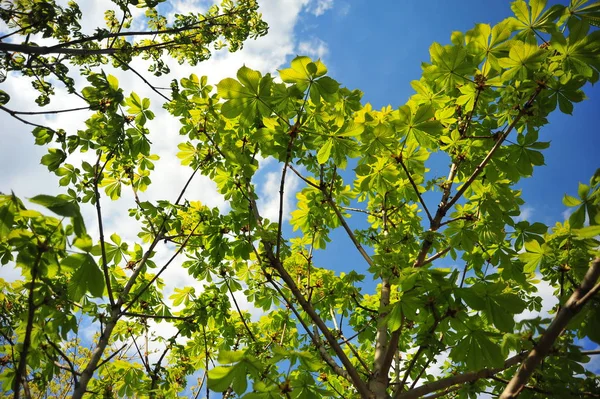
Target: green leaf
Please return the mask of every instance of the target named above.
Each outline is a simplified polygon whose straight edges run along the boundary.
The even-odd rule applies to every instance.
[[[298,85],[299,90],[304,91],[308,86],[309,82],[327,73],[327,69],[319,60],[312,62],[310,58],[305,56],[298,56],[291,61],[291,68],[279,70],[280,76],[283,82],[290,83],[294,83]]]
[[[387,319],[388,327],[391,332],[393,332],[397,330],[401,327],[402,323],[402,309],[401,302],[397,302],[397,303],[393,305],[392,309],[388,315],[386,319]]]
[[[50,210],[58,215],[68,217],[75,217],[80,215],[79,206],[77,203],[73,202],[70,198],[63,195],[56,196],[44,195],[38,195],[29,199],[30,202],[43,206]]]
[[[476,66],[467,61],[467,51],[461,46],[456,45],[452,46],[442,46],[438,43],[434,43],[430,48],[430,54],[433,65],[426,68],[424,74],[430,82],[434,82],[439,87],[448,90],[453,90],[458,84],[463,84],[468,76],[473,74]]]
[[[259,95],[259,84],[261,77],[260,72],[250,69],[244,66],[238,70],[237,75],[238,80],[247,88],[249,92],[255,95]]]
[[[58,169],[62,163],[66,158],[66,154],[62,150],[55,148],[48,149],[48,154],[44,155],[41,159],[40,163],[48,167],[49,171],[54,171]]]
[[[1,90],[0,91],[0,106],[3,105],[7,104],[10,100],[10,96],[5,91]]]
[[[458,342],[451,352],[451,358],[456,361],[464,363],[469,370],[480,370],[486,368],[495,368],[502,367],[504,360],[501,351],[500,346],[489,339],[486,332],[478,329],[469,332],[469,334]]]
[[[568,207],[573,207],[578,206],[582,204],[582,201],[576,198],[565,194],[565,195],[563,198],[563,204]]]
[[[318,164],[322,164],[326,163],[330,156],[333,145],[334,140],[332,139],[328,139],[322,146],[319,150],[317,154],[317,161],[320,163]]]
[[[179,288],[175,287],[174,290],[175,292],[168,298],[173,300],[173,306],[178,306],[182,304],[182,303],[187,306],[191,300],[195,299],[195,290],[193,287],[189,287]]]
[[[534,240],[526,243],[525,248],[527,252],[520,254],[519,258],[525,262],[524,269],[524,273],[533,273],[543,260],[549,253],[549,250],[546,244],[539,245],[541,244],[538,241]]]
[[[600,235],[600,225],[595,225],[593,226],[589,226],[579,229],[574,229],[573,232],[578,236],[582,238],[592,238],[596,237]]]
[[[230,78],[227,78],[220,81],[217,85],[217,93],[219,97],[226,99],[253,98],[253,96],[251,92],[234,79]]]
[[[91,255],[87,254],[75,253],[77,254],[70,254],[61,261],[61,265],[75,271],[68,281],[67,289],[70,298],[76,301],[80,301],[87,291],[94,297],[102,297],[105,286],[104,276],[102,272]]]
[[[355,137],[360,135],[364,130],[364,126],[363,124],[359,124],[352,121],[351,120],[348,124],[344,125],[336,135],[338,137]]]
[[[118,79],[112,75],[108,75],[107,78],[106,78],[110,88],[114,90],[118,90],[119,86],[118,81]]]
[[[12,229],[14,221],[14,213],[9,204],[5,204],[0,207],[0,239],[4,239],[8,235]]]
[[[89,252],[90,252],[93,246],[92,238],[88,235],[87,234],[81,237],[78,237],[74,240],[73,245],[78,248],[84,251]]]
[[[539,49],[537,45],[527,43],[517,42],[511,46],[508,58],[503,58],[499,60],[500,67],[508,69],[502,74],[502,80],[505,81],[515,78],[519,80],[527,79],[528,75],[538,70],[545,55],[543,51]]]
[[[417,142],[422,146],[433,149],[437,147],[437,138],[443,131],[443,127],[439,121],[435,120],[435,113],[433,107],[429,104],[424,104],[417,107],[405,105],[399,108],[399,117],[394,123],[400,133],[407,136],[412,135]]]
[[[577,229],[583,227],[585,220],[585,206],[581,206],[570,215],[569,219],[569,223],[571,227]]]

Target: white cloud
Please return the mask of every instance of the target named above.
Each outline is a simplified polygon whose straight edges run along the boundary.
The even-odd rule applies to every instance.
[[[272,222],[278,222],[280,203],[280,194],[281,172],[268,172],[265,177],[265,181],[260,187],[260,198],[258,202],[258,206],[262,217],[269,219]],[[299,185],[299,179],[292,171],[288,169],[284,187],[284,199],[282,220],[286,221],[290,219],[290,214],[293,200],[295,205],[295,195]]]
[[[514,221],[518,223],[518,222],[525,221],[530,221],[534,213],[534,208],[528,206],[524,206],[521,210],[521,214],[515,217],[514,216]]]
[[[312,3],[311,12],[316,16],[320,16],[333,7],[334,1],[335,0],[316,0],[313,5]]]
[[[538,275],[538,280],[541,281],[535,285],[542,300],[542,308],[540,312],[526,310],[520,314],[515,316],[515,320],[518,321],[539,317],[546,318],[552,317],[549,312],[558,304],[559,299],[555,296],[554,292],[555,290],[547,281],[543,280],[541,275]]]
[[[298,46],[298,50],[299,54],[308,56],[312,58],[322,58],[328,54],[328,48],[327,44],[323,41],[317,38],[314,38],[308,41],[304,41],[300,42]]]

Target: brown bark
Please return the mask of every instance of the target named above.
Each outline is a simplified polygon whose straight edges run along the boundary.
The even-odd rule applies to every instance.
[[[600,276],[600,258],[596,258],[592,263],[589,269],[580,285],[571,296],[565,305],[558,313],[535,347],[528,355],[501,395],[499,399],[507,399],[516,398],[524,388],[527,382],[535,369],[549,353],[554,343],[572,318],[579,313],[585,304],[594,295],[600,290],[600,284],[596,284]]]

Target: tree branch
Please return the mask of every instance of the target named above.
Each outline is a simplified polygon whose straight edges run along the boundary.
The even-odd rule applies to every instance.
[[[108,162],[112,157],[112,151],[106,156],[106,160],[100,169],[100,164],[101,154],[99,155],[94,169],[95,171],[95,175],[93,185],[94,185],[95,205],[98,222],[101,252],[102,264],[102,269],[108,296],[111,307],[115,307],[115,301],[111,286],[105,244],[103,221],[100,200],[100,195],[98,187],[100,177]]]
[[[521,107],[519,113],[507,128],[505,132],[500,135],[496,143],[485,157],[472,173],[471,175],[454,196],[447,204],[443,204],[444,212],[450,209],[461,197],[483,170],[486,165],[487,165],[495,153],[501,146],[520,120],[525,114],[533,103],[536,98],[542,90],[544,86],[542,84],[538,84],[537,88],[523,107]]]
[[[104,361],[99,363],[103,353],[108,345],[111,335],[118,321],[122,315],[121,309],[139,274],[143,270],[146,263],[160,239],[166,226],[167,219],[165,218],[152,242],[140,261],[138,266],[134,271],[132,275],[127,282],[116,303],[111,309],[108,321],[98,340],[96,347],[92,353],[85,368],[81,373],[81,377],[73,392],[72,399],[81,399],[87,391],[87,386],[95,371],[103,364],[116,354],[114,354]],[[176,206],[183,196],[198,169],[196,168],[186,183],[179,195],[175,203]]]
[[[257,340],[254,334],[249,327],[244,318],[240,308],[231,289],[229,282],[227,278],[224,278],[226,284],[229,292],[232,298],[237,311],[240,318],[245,328],[249,334],[252,340],[252,341],[256,342]]]
[[[85,110],[90,110],[89,106],[84,106],[82,107],[78,107],[67,109],[54,110],[38,111],[17,111],[9,109],[5,107],[0,108],[1,109],[8,113],[12,116],[19,115],[39,115],[58,114],[71,112]]]
[[[28,299],[27,301],[28,305],[27,322],[25,330],[25,335],[22,348],[20,355],[18,366],[14,380],[13,390],[14,394],[14,399],[19,399],[20,395],[20,385],[26,378],[27,355],[30,348],[35,312],[36,308],[35,307],[34,294],[36,278],[37,278],[38,268],[43,252],[39,247],[38,249],[38,253],[31,270],[31,280],[29,286]]]
[[[40,128],[47,129],[52,132],[55,133],[57,132],[53,129],[49,127],[34,123],[20,117],[19,117],[17,113],[1,105],[0,106],[0,110],[2,110],[6,112],[14,118],[27,125]]]
[[[68,370],[72,373],[74,384],[76,385],[78,380],[77,379],[78,372],[75,369],[74,365],[68,356],[63,352],[59,346],[55,343],[46,335],[46,340],[62,358],[67,362],[68,366]]]
[[[506,360],[503,366],[499,368],[489,369],[484,369],[451,376],[429,383],[408,391],[402,392],[398,389],[393,398],[396,399],[416,399],[428,394],[452,387],[459,384],[463,384],[476,381],[483,378],[488,378],[519,363],[526,356],[525,352],[514,356]]]
[[[140,297],[160,276],[185,247],[194,232],[198,227],[202,221],[199,221],[196,225],[191,231],[186,238],[180,245],[179,247],[171,257],[159,271],[158,273],[154,275],[152,279],[140,290],[137,293],[134,297],[124,309],[121,313],[126,311],[132,307]]]
[[[316,312],[310,303],[304,297],[293,279],[280,261],[275,255],[272,243],[264,239],[262,242],[271,267],[276,270],[302,308],[317,326],[342,363],[354,386],[363,398],[369,399],[370,393],[366,385],[359,375],[356,369],[344,351],[322,319]],[[252,196],[249,196],[251,211],[258,225],[262,225],[261,220],[256,203]]]
[[[417,196],[427,215],[428,219],[430,223],[433,223],[433,219],[430,212],[427,207],[418,189],[418,188],[411,175],[403,161],[401,153],[400,156],[396,158],[398,162],[399,163],[406,174]]]
[[[573,293],[564,306],[558,313],[533,349],[528,355],[501,395],[499,399],[507,399],[516,398],[522,390],[535,369],[548,354],[556,340],[572,318],[580,312],[583,307],[598,290],[600,288],[600,284],[596,284],[600,276],[600,258],[596,258],[591,265],[578,288]]]
[[[499,135],[497,140],[486,156],[475,169],[467,180],[450,200],[451,189],[453,182],[458,170],[458,163],[454,162],[451,167],[447,180],[444,185],[444,191],[437,211],[429,230],[431,232],[437,231],[441,225],[441,221],[448,211],[462,196],[480,174],[515,127],[531,106],[536,98],[545,86],[541,82],[522,108],[521,106],[519,113],[502,134]],[[423,243],[415,261],[413,267],[420,267],[433,243],[432,238],[426,238]]]
[[[344,218],[336,204],[331,197],[332,196],[327,196],[326,200],[330,205],[333,209],[339,221],[357,249],[370,266],[373,266],[374,264],[370,256],[366,252],[360,243],[357,239]]]
[[[118,57],[115,55],[113,55],[113,58],[123,65],[127,67],[130,70],[144,82],[147,86],[161,97],[167,101],[171,101],[171,99],[162,93],[153,85],[141,74],[136,70],[132,68],[130,64],[122,60]]]
[[[377,314],[377,326],[375,340],[375,344],[373,366],[373,373],[369,383],[369,389],[379,398],[386,393],[388,382],[388,370],[385,369],[386,361],[391,359],[388,356],[388,330],[386,318],[389,312],[389,308],[391,292],[391,283],[387,277],[383,277],[381,285],[380,294],[379,306]]]

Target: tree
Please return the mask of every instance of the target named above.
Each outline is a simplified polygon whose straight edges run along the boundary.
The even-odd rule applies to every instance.
[[[14,194],[0,197],[0,238],[3,263],[19,266],[24,280],[2,284],[2,387],[17,396],[33,397],[32,381],[50,381],[66,370],[74,386],[73,397],[172,397],[185,389],[188,375],[199,378],[194,394],[223,392],[223,397],[266,398],[359,397],[363,398],[472,397],[487,391],[502,397],[592,397],[600,395],[600,379],[583,367],[597,351],[583,350],[584,338],[600,344],[600,303],[598,297],[600,270],[600,170],[563,202],[574,210],[569,219],[550,228],[540,222],[515,221],[523,202],[514,185],[544,162],[539,132],[553,111],[572,113],[573,104],[584,99],[585,84],[597,82],[600,68],[600,31],[594,29],[600,17],[600,4],[577,0],[548,8],[539,0],[512,2],[513,16],[494,26],[479,24],[466,33],[453,32],[450,45],[433,44],[421,80],[412,82],[415,93],[404,106],[375,110],[361,103],[361,91],[347,89],[329,76],[323,62],[299,55],[277,77],[244,67],[215,86],[194,75],[174,81],[163,106],[182,123],[178,157],[192,172],[175,201],[142,201],[155,162],[146,122],[154,117],[149,100],[123,93],[116,78],[98,70],[95,56],[108,54],[121,67],[136,51],[113,52],[113,48],[130,48],[123,32],[72,40],[49,23],[45,3],[20,3],[12,18],[21,18],[66,44],[68,58],[45,60],[39,70],[59,76],[50,65],[80,65],[90,84],[80,94],[93,112],[84,129],[72,134],[35,125],[36,144],[52,146],[41,162],[60,177],[67,194],[57,196],[39,195],[28,201],[46,208],[56,216],[32,210]],[[119,200],[123,189],[133,190],[135,201],[129,214],[140,224],[139,242],[129,243],[103,229],[102,200]],[[280,165],[278,220],[261,217],[254,178],[261,159],[274,158]],[[341,273],[317,261],[337,229],[346,233],[360,258]],[[212,178],[230,208],[224,213],[185,196],[187,187],[198,174]],[[163,296],[161,275],[178,258],[203,288],[181,287],[168,299]],[[555,288],[559,303],[551,318],[517,319],[524,310],[541,311],[535,285],[541,280]],[[33,62],[54,48],[0,43],[0,49],[30,55],[31,64],[11,54],[11,69],[34,74]],[[303,182],[290,222],[296,233],[284,236],[285,183],[292,174]],[[80,317],[99,329],[89,352],[70,353]],[[195,55],[165,39],[136,49],[152,59],[157,47],[193,63]],[[429,176],[426,161],[441,154],[450,158],[448,176]],[[82,207],[95,207],[99,231],[94,240],[81,214]],[[152,337],[151,321],[172,324],[177,331],[172,338]],[[241,307],[235,292],[264,313],[257,321]],[[171,251],[169,261],[158,265],[153,260],[157,250]],[[76,165],[69,162],[77,151],[93,156]],[[441,259],[460,259],[461,267],[440,267]],[[107,36],[114,45],[96,49],[94,42]],[[153,344],[161,345],[157,356],[151,356]],[[15,118],[23,114],[1,107]],[[431,367],[442,360],[441,373]]]

